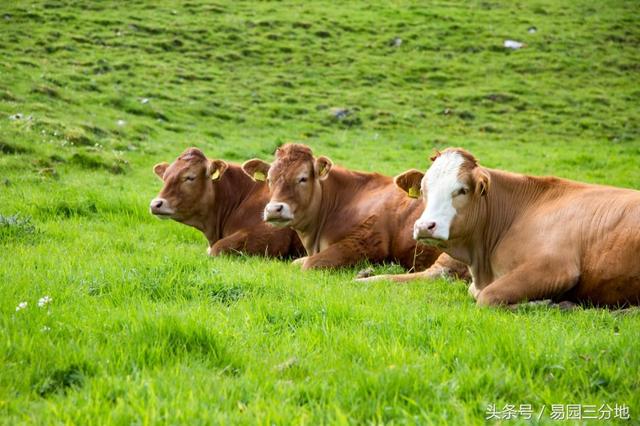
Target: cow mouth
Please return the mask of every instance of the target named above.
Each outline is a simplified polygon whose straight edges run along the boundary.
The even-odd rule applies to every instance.
[[[444,240],[432,237],[422,237],[416,240],[418,242],[424,245],[434,246],[440,248],[442,248],[446,246],[446,241]]]
[[[285,227],[289,225],[292,221],[292,219],[282,218],[283,217],[279,217],[277,218],[268,218],[267,217],[266,222],[275,227]]]
[[[160,219],[166,220],[167,219],[172,219],[175,213],[173,212],[165,211],[151,210],[151,214]]]

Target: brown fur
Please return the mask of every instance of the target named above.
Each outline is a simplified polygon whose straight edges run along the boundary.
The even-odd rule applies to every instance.
[[[275,161],[268,170],[272,201],[288,203],[293,209],[295,218],[291,225],[295,229],[304,245],[308,255],[301,260],[303,268],[329,268],[353,265],[365,259],[374,262],[394,261],[413,271],[423,270],[432,264],[441,253],[436,248],[416,243],[412,238],[412,226],[424,207],[422,200],[410,199],[393,184],[393,179],[379,174],[355,172],[336,166],[331,166],[331,161],[323,157],[314,158],[310,148],[297,144],[288,144],[278,150]],[[300,171],[309,173],[309,180],[302,189],[296,180]],[[251,175],[255,166],[252,162],[252,168],[245,171]]]
[[[287,164],[293,163],[301,161],[313,161],[313,152],[309,147],[302,144],[290,143],[284,145],[280,147],[276,150],[276,156],[277,160],[286,165]]]
[[[154,169],[164,182],[164,186],[157,197],[164,199],[175,211],[171,218],[181,223],[194,227],[202,232],[210,243],[209,254],[213,256],[224,253],[232,254],[241,253],[273,257],[288,256],[297,256],[303,253],[303,248],[295,232],[288,229],[276,229],[262,222],[262,211],[269,198],[268,186],[262,182],[255,182],[245,175],[240,166],[218,160],[208,160],[202,151],[196,148],[188,148],[170,165],[164,163],[158,164]],[[183,179],[187,175],[195,177],[194,181],[187,184]],[[216,169],[220,175],[215,181],[211,179]]]

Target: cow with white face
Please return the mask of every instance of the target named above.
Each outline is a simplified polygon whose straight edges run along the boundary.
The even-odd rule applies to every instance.
[[[480,169],[476,167],[470,170],[471,165],[476,165],[475,159],[464,150],[449,150],[438,155],[420,182],[421,192],[426,203],[426,208],[414,225],[414,239],[421,241],[445,241],[456,238],[460,233],[464,234],[468,227],[474,225],[466,223],[465,209],[475,196],[484,196],[488,185],[488,179]]]
[[[473,279],[470,291],[481,305],[509,305],[531,300],[546,299],[604,306],[620,306],[640,303],[640,191],[587,184],[550,177],[534,177],[481,167],[473,156],[465,150],[450,148],[436,155],[426,175],[411,170],[398,183],[407,192],[420,186],[427,207],[414,226],[414,239],[427,243],[435,243],[452,257],[468,265]]]

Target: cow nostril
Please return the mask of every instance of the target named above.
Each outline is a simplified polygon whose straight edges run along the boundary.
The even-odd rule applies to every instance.
[[[283,208],[283,206],[284,205],[280,204],[276,207],[276,211],[279,213],[282,212]]]
[[[163,204],[163,200],[158,200],[154,205],[155,208],[160,208]]]
[[[436,223],[434,222],[430,222],[427,227],[428,230],[433,231],[435,228],[436,227]]]

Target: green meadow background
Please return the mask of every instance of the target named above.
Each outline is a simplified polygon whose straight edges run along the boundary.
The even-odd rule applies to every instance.
[[[179,223],[156,220],[147,207],[162,185],[152,172],[154,163],[172,160],[188,146],[199,146],[208,156],[238,162],[254,157],[269,160],[278,144],[298,140],[343,166],[394,175],[410,168],[426,169],[432,150],[457,145],[471,150],[485,166],[640,189],[640,4],[636,1],[393,1],[342,2],[288,1],[6,1],[0,1],[0,424],[528,424],[520,412],[516,419],[486,420],[489,407],[532,405],[534,424],[557,424],[551,417],[552,404],[596,406],[598,416],[611,407],[611,422],[640,423],[640,316],[637,311],[524,307],[514,311],[476,308],[462,281],[356,284],[355,269],[304,272],[284,261],[245,257],[207,258],[205,237]],[[628,407],[630,420],[615,419],[615,405]],[[502,47],[507,38],[527,44],[517,51]],[[394,265],[376,267],[376,272],[401,271]]]

